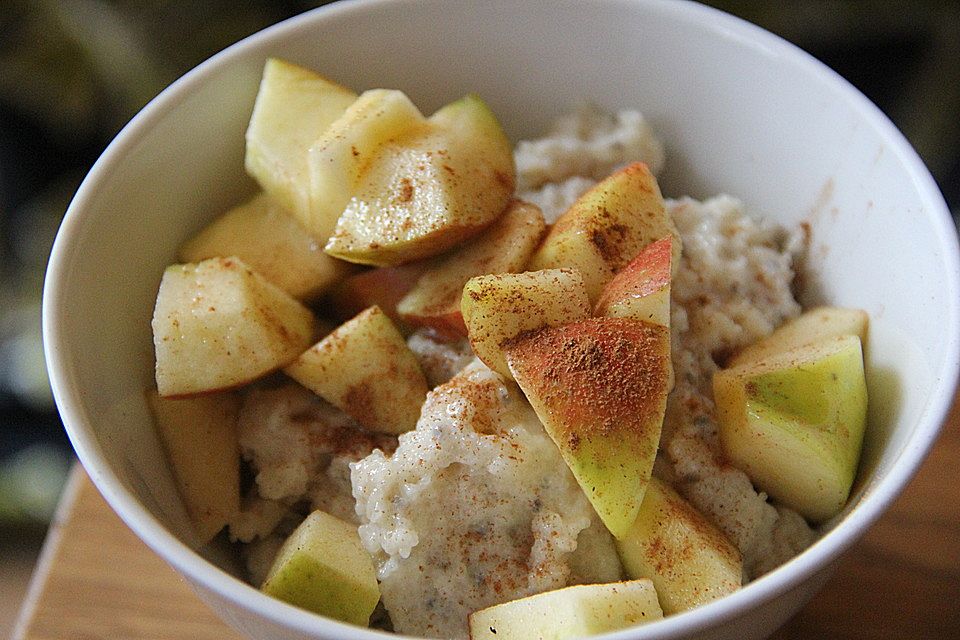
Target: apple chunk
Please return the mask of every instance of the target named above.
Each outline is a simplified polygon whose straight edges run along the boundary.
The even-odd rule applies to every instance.
[[[861,344],[865,344],[868,325],[868,315],[864,310],[825,306],[808,310],[799,316],[776,329],[773,333],[739,352],[729,363],[731,367],[759,360],[765,357],[808,343],[817,341],[832,336],[855,335],[860,338]]]
[[[673,236],[672,253],[673,269],[678,267],[682,241],[665,208],[658,184],[644,163],[634,163],[608,177],[583,194],[555,223],[529,265],[529,269],[539,269],[569,267],[581,271],[592,303],[596,303],[604,286],[648,244],[667,235]]]
[[[379,306],[402,332],[409,333],[413,328],[403,320],[397,310],[398,304],[414,286],[429,266],[429,261],[419,261],[392,267],[383,267],[368,269],[349,275],[331,288],[325,302],[331,316],[342,322],[348,320],[370,306]]]
[[[743,470],[762,490],[814,522],[821,522],[837,514],[846,502],[856,473],[866,421],[867,397],[860,338],[855,335],[832,336],[732,368],[719,371],[712,377],[721,445],[730,462]]]
[[[673,240],[672,236],[666,236],[647,246],[622,270],[604,287],[595,307],[595,315],[611,317],[624,317],[644,320],[670,328],[670,303],[672,251]]]
[[[170,464],[177,486],[193,525],[200,544],[206,544],[219,532],[240,509],[240,480],[239,467],[240,455],[236,426],[240,402],[239,397],[229,392],[211,394],[190,399],[168,399],[160,397],[155,391],[149,391],[147,397],[161,442]]]
[[[461,249],[445,255],[427,269],[412,289],[398,304],[397,311],[408,323],[431,327],[443,333],[464,336],[467,332],[461,311],[461,300],[464,286],[471,277],[489,274],[512,273],[523,269],[545,230],[545,223],[539,208],[534,205],[517,200],[512,202],[505,213],[485,231]]]
[[[615,542],[627,575],[632,578],[650,578],[655,586],[664,613],[668,615],[687,610],[714,600],[739,589],[742,583],[742,563],[739,551],[723,533],[670,487],[655,477],[650,477],[637,518],[625,536]]]
[[[651,473],[659,442],[666,405],[670,332],[664,327],[635,319],[591,318],[579,322],[543,329],[522,335],[507,348],[506,355],[510,370],[597,513],[614,537],[622,538],[635,520]]]
[[[356,191],[337,222],[335,230],[325,248],[329,254],[347,261],[380,266],[394,265],[439,254],[484,229],[501,215],[512,198],[515,174],[511,145],[492,112],[478,97],[470,95],[442,108],[431,116],[424,125],[384,146],[362,175]]]
[[[336,329],[283,370],[300,383],[350,415],[366,428],[377,431],[399,434],[414,428],[428,390],[428,385],[416,359],[399,332],[382,310],[374,306],[362,312]]]
[[[313,144],[308,153],[310,204],[309,215],[301,221],[314,236],[326,243],[332,234],[339,218],[354,196],[369,168],[383,152],[384,145],[424,126],[424,117],[404,93],[397,90],[373,89],[365,92],[343,112]]]
[[[507,378],[513,379],[504,352],[507,345],[519,336],[549,326],[555,326],[584,319],[590,316],[590,306],[582,278],[577,271],[566,269],[554,269],[516,274],[498,274],[480,276],[470,279],[463,288],[461,304],[462,315],[468,331],[468,337],[475,354],[490,368]]]
[[[289,363],[307,347],[314,338],[316,323],[312,312],[288,294],[245,265],[238,257],[228,257],[170,266],[164,271],[157,297],[152,324],[156,357],[156,381],[160,395],[167,397],[184,396],[238,387]]]
[[[281,207],[277,201],[264,192],[245,203],[233,208],[219,217],[193,237],[180,248],[179,257],[183,262],[196,262],[215,257],[237,256],[257,272],[297,299],[311,300],[353,270],[353,266],[332,258],[323,251],[322,244],[309,235],[293,216]]]
[[[493,606],[473,613],[469,617],[470,640],[525,640],[531,638],[555,640],[579,638],[634,626],[662,618],[663,614],[657,600],[657,593],[649,580],[635,580],[616,583],[577,585],[546,592]]]
[[[309,70],[282,60],[272,58],[266,62],[254,108],[246,134],[245,166],[248,173],[287,210],[303,220],[309,218],[310,202],[310,183],[307,160],[308,149],[357,97],[355,93]],[[326,242],[326,235],[319,240]]]
[[[372,558],[362,546],[356,527],[322,511],[314,511],[298,526],[281,547],[261,588],[265,593],[299,607],[351,624],[367,626],[380,597],[376,573]]]

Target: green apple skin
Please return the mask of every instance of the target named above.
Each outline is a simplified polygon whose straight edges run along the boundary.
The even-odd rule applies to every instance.
[[[664,613],[670,615],[702,605],[735,591],[742,586],[742,561],[739,551],[719,529],[664,482],[652,476],[646,489],[640,511],[628,533],[615,543],[627,575],[634,579],[649,578],[655,587]]]
[[[313,511],[282,545],[261,589],[267,594],[304,609],[345,622],[366,627],[380,597],[376,574],[372,559],[362,546],[355,526],[321,511]]]
[[[860,337],[853,335],[827,337],[747,364],[716,372],[713,383],[721,446],[731,463],[744,471],[760,489],[815,523],[823,522],[837,514],[845,505],[855,477],[866,424],[867,394]]]
[[[615,583],[572,586],[508,602],[475,612],[469,616],[470,640],[526,640],[532,638],[543,640],[564,640],[613,631],[663,618],[657,599],[657,594],[649,579]]]

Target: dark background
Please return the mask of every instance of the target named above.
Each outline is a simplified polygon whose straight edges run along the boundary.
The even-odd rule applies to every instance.
[[[113,136],[136,111],[174,79],[215,52],[268,25],[323,3],[289,1],[231,2],[219,0],[197,3],[185,0],[0,0],[0,557],[19,560],[20,574],[29,572],[73,455],[49,395],[40,342],[40,294],[48,252],[63,213],[82,177]],[[955,216],[960,206],[960,2],[813,1],[780,2],[733,0],[707,3],[758,24],[800,46],[839,72],[868,96],[900,127],[930,168]],[[5,596],[12,587],[0,587],[0,601],[16,602]],[[4,635],[4,610],[0,606],[0,635]]]

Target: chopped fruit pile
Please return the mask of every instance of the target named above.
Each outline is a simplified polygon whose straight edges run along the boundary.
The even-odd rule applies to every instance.
[[[296,394],[273,394],[299,404],[289,419],[303,424],[297,442],[322,441],[318,433],[338,433],[309,464],[329,463],[334,450],[351,450],[350,433],[369,443],[371,432],[399,436],[416,428],[431,387],[406,337],[416,329],[441,341],[468,343],[476,357],[511,386],[515,380],[591,506],[614,539],[627,581],[571,586],[497,604],[471,613],[468,624],[471,638],[567,638],[628,627],[696,607],[740,588],[743,574],[740,552],[721,531],[654,471],[674,374],[671,358],[671,282],[681,260],[682,244],[654,177],[644,163],[630,163],[588,189],[550,226],[536,205],[516,199],[513,149],[492,112],[477,96],[469,95],[425,117],[400,90],[374,89],[358,94],[293,63],[268,60],[246,136],[246,168],[262,192],[217,218],[179,248],[180,263],[165,269],[152,320],[156,360],[156,388],[147,394],[176,481],[201,545],[211,540],[240,513],[242,480],[238,416],[242,392],[299,384],[323,400],[316,407]],[[723,453],[766,493],[817,523],[843,509],[854,481],[867,417],[862,348],[868,319],[861,311],[825,308],[809,312],[738,354],[713,379]],[[353,624],[368,625],[380,599],[375,559],[358,534],[349,506],[337,516],[316,507],[322,495],[270,553],[262,591],[298,606]],[[260,497],[257,508],[274,513],[273,526],[291,513],[291,504]],[[338,415],[336,429],[312,431],[320,416]]]

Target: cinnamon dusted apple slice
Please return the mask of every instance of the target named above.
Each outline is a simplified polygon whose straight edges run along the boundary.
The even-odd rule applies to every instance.
[[[399,434],[414,428],[428,390],[428,385],[415,356],[389,318],[377,307],[371,307],[339,327],[285,368],[284,372],[340,409],[371,430]]]
[[[590,316],[590,306],[582,278],[577,271],[566,269],[551,269],[517,274],[484,275],[470,279],[463,288],[461,307],[470,342],[475,354],[490,368],[509,379],[512,375],[504,353],[506,346],[519,336],[550,326],[555,326],[584,319]]]
[[[294,360],[313,341],[317,325],[312,312],[291,296],[250,268],[238,258],[230,257],[170,266],[164,272],[157,297],[152,324],[156,357],[156,381],[160,396],[179,397],[238,387],[275,370]]]
[[[365,170],[325,249],[331,255],[352,262],[382,266],[393,265],[440,254],[487,227],[503,213],[513,194],[515,172],[511,145],[495,116],[480,98],[469,95],[438,110],[421,126],[385,145]]]
[[[626,535],[615,543],[628,576],[634,579],[647,578],[652,580],[665,614],[670,615],[705,604],[739,589],[742,582],[742,561],[739,551],[719,529],[670,487],[652,476],[646,489],[639,514]]]
[[[604,287],[595,307],[595,315],[601,316],[635,318],[670,328],[670,301],[673,236],[666,236],[647,246],[622,270]]]
[[[621,538],[628,532],[638,513],[651,474],[658,445],[666,406],[669,347],[669,331],[664,327],[638,320],[613,318],[591,318],[582,321],[532,332],[518,338],[507,348],[506,357],[510,370],[601,519],[615,537]]]
[[[271,58],[266,62],[254,108],[246,134],[245,166],[248,173],[287,210],[303,221],[310,218],[310,183],[307,161],[307,150],[358,97],[355,93],[305,68],[279,59]],[[316,238],[324,243],[328,235]]]
[[[387,144],[423,127],[425,119],[418,109],[402,91],[387,89],[371,89],[360,95],[323,133],[309,148],[307,159],[309,175],[310,204],[309,215],[300,221],[319,240],[326,243],[334,231],[338,220],[357,192],[371,166],[377,163]]]
[[[681,248],[679,235],[665,209],[658,183],[645,164],[635,163],[613,174],[582,195],[557,221],[532,259],[529,268],[538,269],[567,267],[577,269],[582,273],[591,301],[596,303],[604,286],[648,244],[667,235],[673,236],[672,259],[674,270],[678,264]]]
[[[180,248],[179,257],[184,262],[197,262],[214,257],[237,256],[252,268],[295,298],[302,300],[311,300],[357,267],[332,258],[325,253],[322,247],[277,200],[266,193],[261,193],[250,200],[227,211],[193,237]]]
[[[539,208],[531,204],[517,200],[509,205],[507,211],[489,228],[461,249],[445,255],[427,269],[412,289],[398,304],[397,311],[406,321],[416,325],[431,327],[443,333],[463,336],[468,333],[461,311],[461,300],[464,286],[470,278],[487,274],[512,273],[523,269],[545,230],[545,223]]]

